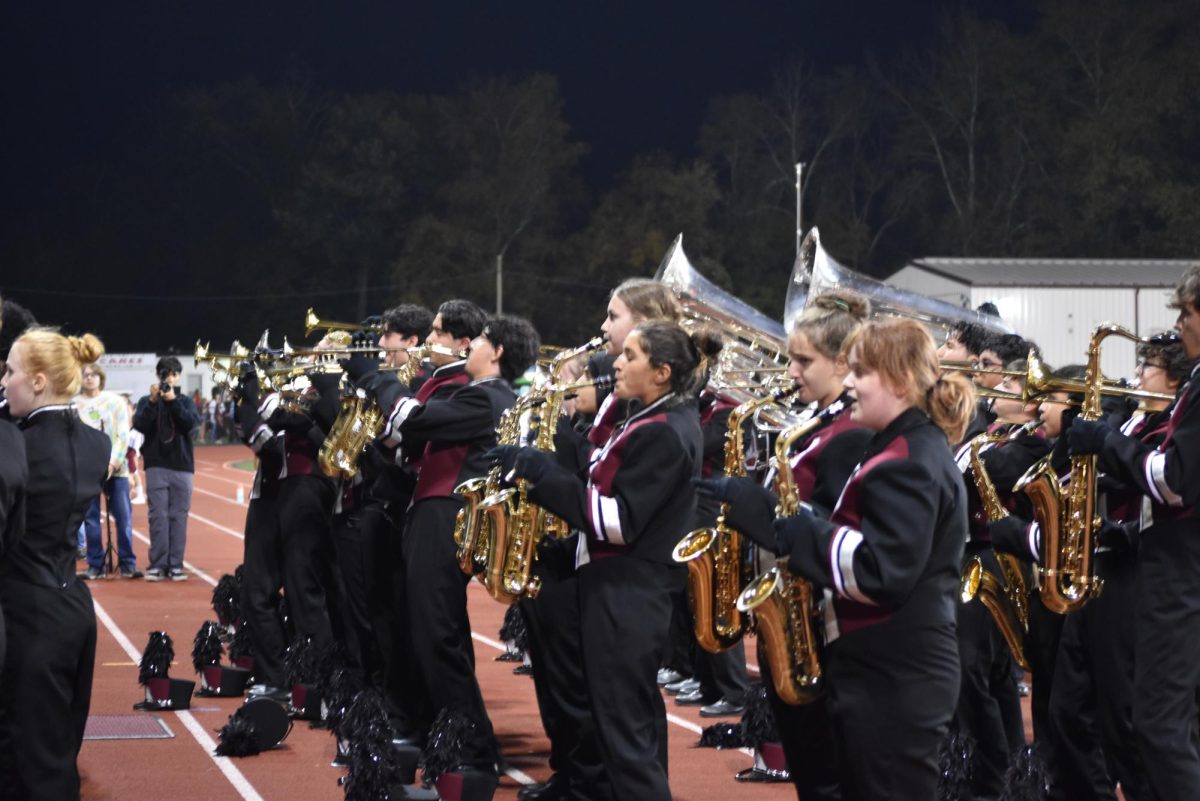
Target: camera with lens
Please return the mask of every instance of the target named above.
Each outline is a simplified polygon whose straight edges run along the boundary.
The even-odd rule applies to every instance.
[[[158,376],[160,380],[158,387],[160,393],[165,393],[172,390],[172,386],[167,380],[170,373],[169,371],[159,371]]]

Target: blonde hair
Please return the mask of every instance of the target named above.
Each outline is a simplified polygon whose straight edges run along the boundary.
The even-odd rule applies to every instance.
[[[845,342],[858,326],[870,316],[871,306],[867,297],[845,290],[835,290],[815,296],[793,324],[791,334],[803,334],[812,346],[828,359],[835,359],[841,353]]]
[[[632,278],[624,281],[613,290],[612,296],[620,299],[629,310],[637,322],[653,320],[660,320],[677,323],[682,315],[682,311],[672,290],[660,282],[644,278]]]
[[[951,443],[961,442],[973,416],[976,397],[970,383],[960,374],[947,375],[941,372],[934,340],[922,325],[911,319],[873,320],[863,324],[846,340],[845,347],[848,353],[855,349],[858,364],[877,373],[895,391],[903,394],[909,404],[924,411],[945,434]]]
[[[20,346],[26,373],[30,375],[41,373],[47,377],[47,392],[57,398],[72,397],[78,393],[81,385],[81,369],[83,365],[94,363],[105,351],[102,342],[90,332],[79,337],[65,336],[50,328],[35,327],[27,330],[15,341],[13,347]]]

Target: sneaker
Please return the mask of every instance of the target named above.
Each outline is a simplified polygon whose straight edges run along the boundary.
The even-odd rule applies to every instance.
[[[683,673],[669,668],[660,668],[657,674],[657,682],[658,686],[663,686],[677,682],[687,678]]]
[[[169,572],[169,578],[173,581],[186,581],[190,577],[180,568],[171,568]]]
[[[121,566],[119,569],[119,573],[123,578],[134,579],[138,579],[143,578],[144,574],[134,566]]]
[[[163,569],[151,568],[144,572],[144,580],[150,582],[162,581],[165,577]]]
[[[702,706],[699,712],[700,716],[708,718],[715,717],[725,717],[738,716],[742,715],[745,710],[744,704],[740,704],[723,698],[714,703]]]
[[[103,578],[104,574],[101,569],[89,566],[86,572],[79,574],[79,577],[84,580],[97,580]]]
[[[140,493],[132,498],[131,503],[133,505],[146,505],[146,499],[143,494]]]
[[[668,694],[677,694],[681,692],[685,693],[694,691],[700,689],[700,682],[696,679],[689,677],[679,681],[668,684],[663,688]]]

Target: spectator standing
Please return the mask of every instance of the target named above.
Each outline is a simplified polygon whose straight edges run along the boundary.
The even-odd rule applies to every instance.
[[[126,455],[130,430],[130,415],[126,399],[114,393],[105,391],[106,373],[100,365],[94,363],[83,366],[81,394],[75,398],[75,406],[83,422],[107,435],[112,445],[109,463],[109,473],[102,492],[117,529],[117,544],[120,575],[129,578],[141,578],[143,574],[137,568],[133,545],[129,483],[129,472]],[[92,500],[84,518],[88,567],[82,578],[89,580],[100,578],[105,572],[105,544],[102,531],[100,495]]]
[[[145,468],[150,536],[149,568],[145,574],[146,581],[159,581],[165,578],[180,581],[188,578],[182,567],[186,540],[186,527],[192,492],[194,468],[193,434],[202,421],[190,396],[177,393],[182,366],[177,358],[168,356],[159,359],[156,369],[160,382],[152,385],[149,394],[139,399],[132,426],[145,436],[142,452]]]

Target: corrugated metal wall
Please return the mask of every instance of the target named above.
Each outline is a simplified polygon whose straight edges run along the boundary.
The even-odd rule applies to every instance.
[[[1114,322],[1142,335],[1173,327],[1175,314],[1164,306],[1171,292],[1157,289],[1139,290],[1123,288],[1054,288],[988,287],[972,286],[972,306],[988,301],[995,302],[1002,316],[1023,335],[1039,344],[1048,364],[1054,367],[1084,363],[1091,331],[1103,323]],[[1110,337],[1102,347],[1102,370],[1110,377],[1133,377],[1136,358],[1134,342]]]
[[[965,284],[941,277],[921,269],[912,267],[905,267],[887,279],[887,283],[898,288],[959,305],[965,305],[971,301],[970,287]]]

